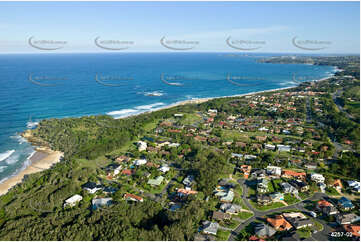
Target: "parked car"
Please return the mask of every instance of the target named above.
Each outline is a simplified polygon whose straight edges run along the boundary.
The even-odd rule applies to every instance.
[[[317,218],[317,214],[315,212],[311,211],[310,214],[311,216],[315,218],[316,216]]]

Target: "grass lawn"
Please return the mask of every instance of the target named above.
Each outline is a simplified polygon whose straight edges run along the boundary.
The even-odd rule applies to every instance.
[[[192,114],[186,113],[188,114],[184,114],[183,118],[180,121],[180,123],[186,125],[190,125],[196,122],[200,122],[202,119],[202,118],[194,114]]]
[[[313,220],[315,224],[314,229],[318,231],[321,231],[323,229],[323,225],[315,220],[313,218]]]
[[[272,182],[273,186],[275,191],[281,192],[282,190],[280,184],[281,183],[284,181],[281,179],[273,179]]]
[[[240,219],[244,220],[248,220],[247,219],[253,216],[253,213],[245,212],[241,212],[237,215]]]
[[[327,187],[326,190],[326,194],[330,196],[339,196],[340,195],[336,189],[332,187]]]
[[[234,229],[241,223],[235,220],[231,219],[232,220],[222,222],[221,226],[226,227],[232,229]]]
[[[284,201],[289,205],[291,205],[299,201],[301,201],[292,195],[290,194],[285,194],[284,197]]]
[[[231,231],[227,231],[219,229],[217,232],[217,236],[218,240],[223,241],[227,241],[229,236],[230,236]]]
[[[303,200],[304,200],[312,196],[313,194],[314,193],[310,193],[306,192],[308,193],[301,193],[303,192],[299,193],[299,197]]]
[[[268,186],[269,193],[273,193],[275,190],[272,182],[270,182],[269,181]]]
[[[309,238],[311,235],[311,231],[307,229],[300,229],[296,231],[297,233],[300,237],[301,238]]]
[[[234,197],[233,203],[234,203],[241,206],[244,210],[245,209],[249,210],[249,208],[245,205],[243,201],[240,197],[236,197],[235,199]]]
[[[256,186],[252,185],[253,186],[248,186],[248,196],[256,195]]]
[[[283,203],[277,202],[267,205],[259,205],[255,202],[254,201],[250,201],[250,202],[254,208],[259,209],[257,210],[262,210],[262,211],[278,208],[286,206]]]

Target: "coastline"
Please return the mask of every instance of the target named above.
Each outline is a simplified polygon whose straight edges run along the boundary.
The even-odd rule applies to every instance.
[[[218,99],[233,97],[240,97],[259,94],[263,93],[281,91],[281,90],[285,90],[297,87],[298,85],[295,86],[285,87],[266,90],[261,91],[251,92],[243,94],[239,94],[227,96],[214,97],[202,98],[196,98],[188,100],[181,101],[171,104],[157,108],[139,113],[127,115],[128,116],[118,117],[114,117],[110,115],[108,115],[112,117],[115,119],[123,119],[140,115],[145,114],[147,114],[161,110],[172,108],[178,106],[190,104],[200,104],[211,100]],[[326,80],[330,78],[331,77],[327,77],[317,80],[318,81]]]
[[[35,150],[28,159],[30,164],[23,169],[19,172],[11,176],[1,183],[0,184],[0,196],[5,194],[12,188],[16,185],[22,182],[24,178],[28,175],[48,169],[52,166],[60,161],[63,155],[63,153],[59,151],[54,151],[48,148],[40,147],[35,149]]]
[[[51,150],[50,148],[41,146],[42,147],[35,146],[35,150],[28,159],[31,163],[19,172],[14,174],[5,180],[0,183],[0,196],[5,194],[13,187],[18,184],[22,182],[25,176],[31,174],[42,171],[48,169],[55,164],[59,162],[63,156],[63,152]],[[299,83],[298,85],[253,92],[243,94],[239,94],[227,96],[214,97],[204,98],[199,98],[181,101],[165,106],[157,108],[147,111],[135,114],[128,115],[123,117],[115,118],[113,119],[122,119],[149,113],[155,112],[161,110],[172,108],[178,106],[190,104],[199,104],[215,99],[227,98],[232,97],[240,97],[254,95],[264,93],[280,91],[290,89],[299,86]],[[30,130],[25,130],[22,136],[29,142],[31,143],[32,136]],[[333,75],[328,77],[313,81],[318,82],[332,78]]]
[[[187,100],[181,101],[168,105],[151,110],[140,113],[130,115],[118,118],[116,118],[112,117],[115,119],[119,119],[131,117],[143,114],[145,114],[157,111],[174,107],[182,105],[193,104],[198,104],[206,102],[215,99],[227,98],[232,97],[240,97],[259,94],[263,93],[280,91],[298,87],[300,83],[298,85],[286,87],[272,89],[260,91],[246,93],[244,94],[240,94],[225,96],[216,97],[202,98],[198,98]],[[326,80],[333,77],[334,73],[330,76],[315,80],[311,82],[318,82]]]

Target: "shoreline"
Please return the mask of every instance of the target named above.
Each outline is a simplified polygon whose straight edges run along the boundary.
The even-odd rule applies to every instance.
[[[30,164],[18,172],[15,173],[2,182],[0,184],[0,196],[5,194],[11,189],[15,186],[23,181],[26,176],[35,173],[43,171],[50,168],[61,160],[63,153],[59,151],[54,151],[48,148],[39,147],[41,148],[35,148],[35,151],[29,156],[27,160]]]
[[[25,176],[31,174],[42,171],[48,169],[55,164],[59,162],[63,156],[63,153],[59,151],[54,151],[47,147],[39,147],[35,146],[35,151],[31,154],[27,160],[31,163],[19,172],[14,174],[10,176],[5,180],[0,182],[0,196],[5,194],[12,188],[16,185],[22,182]],[[116,118],[110,115],[108,115],[115,119],[122,119],[140,115],[147,114],[158,111],[171,108],[178,106],[190,104],[200,104],[211,100],[223,98],[236,97],[241,97],[259,94],[263,93],[280,91],[289,89],[294,88],[300,86],[298,85],[273,89],[265,90],[233,95],[216,97],[201,98],[197,98],[188,100],[181,101],[151,110],[135,114],[131,114],[123,117],[118,117]],[[32,138],[31,133],[30,135],[29,130],[25,130],[22,136],[26,139],[27,142],[31,143],[30,139]],[[334,75],[312,81],[317,82],[326,80],[333,77]]]

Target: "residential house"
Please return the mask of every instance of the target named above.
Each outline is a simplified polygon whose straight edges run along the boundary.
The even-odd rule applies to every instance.
[[[284,194],[283,194],[279,192],[274,192],[276,193],[273,193],[269,195],[273,202],[282,201],[284,200]]]
[[[124,199],[128,201],[143,202],[143,198],[139,196],[133,194],[127,193],[124,195]]]
[[[182,197],[185,196],[197,194],[199,192],[189,189],[191,188],[187,187],[184,189],[181,188],[177,189],[177,192],[178,196]]]
[[[100,207],[107,206],[109,206],[112,202],[113,199],[111,198],[94,198],[92,201],[92,209],[95,210]]]
[[[308,163],[304,165],[304,167],[310,170],[315,170],[317,168],[317,164],[315,163]]]
[[[250,236],[248,240],[251,241],[266,241],[262,239],[257,237],[258,236],[253,235],[251,236]]]
[[[123,175],[131,176],[133,173],[133,171],[129,169],[125,169],[120,173]]]
[[[66,200],[65,201],[64,205],[63,206],[65,207],[70,206],[68,207],[72,207],[76,205],[76,203],[80,202],[83,198],[81,195],[75,194],[77,195],[74,195]]]
[[[147,183],[148,184],[152,186],[158,186],[163,182],[164,178],[163,176],[159,176],[154,179],[149,179]]]
[[[138,151],[141,151],[139,152],[144,151],[147,149],[147,143],[143,141],[138,141],[137,143]]]
[[[267,174],[278,176],[281,176],[282,169],[281,167],[273,166],[267,166]]]
[[[307,183],[301,180],[293,180],[289,181],[290,184],[296,188],[301,192],[305,192],[309,190],[309,187]]]
[[[189,187],[193,184],[194,180],[194,176],[190,175],[188,175],[183,181],[183,183],[184,185]]]
[[[266,171],[262,169],[257,169],[259,170],[254,170],[251,175],[252,177],[259,178],[265,178],[266,174]]]
[[[97,184],[94,182],[88,182],[84,184],[83,183],[82,188],[92,194],[96,193],[97,191],[102,190],[103,187],[101,186],[103,185]]]
[[[267,218],[267,222],[273,226],[273,228],[279,231],[289,230],[293,227],[292,226],[282,215],[276,215],[275,217],[271,218]]]
[[[303,214],[299,212],[292,212],[290,213],[283,213],[283,216],[291,225],[297,229],[314,226],[314,222],[310,219],[309,219]]]
[[[108,186],[109,187],[104,187],[103,192],[106,194],[111,194],[115,193],[118,189],[114,187]]]
[[[255,235],[256,235],[260,238],[268,238],[273,236],[277,231],[271,227],[263,223],[257,223],[254,227],[254,231]]]
[[[243,155],[242,154],[232,153],[231,152],[231,157],[234,158],[242,159],[243,157]]]
[[[345,224],[341,227],[345,230],[344,231],[352,234],[352,236],[356,237],[360,237],[360,225]]]
[[[218,227],[219,229],[219,224],[215,222],[205,221],[203,223],[203,228],[202,232],[206,234],[208,234],[217,235]]]
[[[334,205],[329,202],[325,200],[319,200],[317,203],[316,208],[320,211],[321,211],[327,215],[333,215],[338,213],[338,211],[334,206]]]
[[[352,191],[357,192],[359,193],[360,191],[360,182],[356,181],[347,181],[349,187],[351,187]]]
[[[351,224],[355,222],[360,220],[360,217],[353,213],[348,213],[350,214],[340,214],[336,215],[336,222],[341,225],[347,224]]]
[[[341,208],[343,210],[347,211],[353,209],[355,207],[349,199],[345,197],[341,197],[338,201],[337,203],[340,209]]]
[[[284,192],[285,193],[298,194],[298,190],[294,187],[288,183],[286,182],[281,183],[280,185],[282,188]]]
[[[224,213],[220,211],[213,211],[212,220],[222,221],[225,220],[230,220],[232,217],[232,215],[228,213]]]
[[[166,164],[164,165],[163,165],[158,169],[162,172],[165,173],[169,171],[170,169],[170,167]]]
[[[147,160],[145,159],[138,159],[134,161],[133,164],[137,166],[139,166],[143,165],[147,163]]]
[[[265,149],[273,151],[275,150],[276,146],[271,144],[266,144],[264,145]]]
[[[252,166],[246,165],[241,165],[241,171],[243,172],[245,180],[246,179],[248,179],[250,173],[252,168]]]
[[[302,219],[295,217],[297,218],[291,218],[287,219],[292,225],[294,227],[297,229],[301,229],[303,228],[310,227],[314,226],[314,222],[310,219]]]
[[[257,194],[257,203],[260,205],[267,205],[273,202],[273,201],[270,195],[266,194]]]
[[[289,178],[293,178],[304,179],[306,177],[306,173],[304,172],[298,172],[290,170],[283,170],[282,173],[282,177]]]
[[[307,218],[303,213],[299,212],[290,212],[288,213],[284,213],[282,214],[286,219],[293,218],[306,219]]]
[[[123,156],[119,156],[117,159],[116,157],[116,162],[121,163],[130,161],[130,158],[126,156],[122,155]]]
[[[220,209],[226,213],[233,214],[237,214],[242,210],[241,206],[235,204],[229,203],[223,203],[222,205],[221,203]]]
[[[317,184],[319,187],[321,192],[324,193],[325,193],[326,186],[325,183],[321,182]]]
[[[257,183],[257,192],[260,193],[264,193],[268,192],[268,185],[269,181],[267,179],[263,178]]]
[[[244,156],[245,160],[253,160],[257,158],[257,156],[253,155],[246,155]]]
[[[234,197],[234,193],[232,189],[229,189],[225,196],[222,196],[220,199],[221,202],[226,203],[231,203],[233,201]]]
[[[283,152],[290,152],[291,151],[291,147],[288,145],[284,145],[278,144],[277,147],[278,151]]]
[[[312,173],[311,176],[311,180],[316,182],[319,183],[324,183],[325,179],[323,175],[322,174]]]
[[[339,192],[341,192],[341,190],[343,187],[342,183],[340,179],[335,179],[333,183],[332,182],[332,187],[334,188]]]

